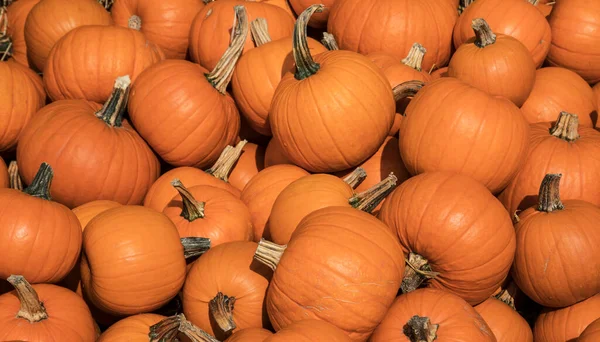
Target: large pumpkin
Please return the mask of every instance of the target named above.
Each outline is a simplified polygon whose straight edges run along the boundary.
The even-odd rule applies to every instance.
[[[577,340],[577,342],[592,342],[600,340],[600,318],[599,318],[593,322],[589,325],[587,327],[581,334]]]
[[[26,19],[31,9],[41,0],[19,0],[21,1],[16,1],[7,6],[5,10],[8,17],[8,25],[6,33],[12,44],[11,57],[19,63],[25,66],[30,66],[27,57],[27,49],[24,32]]]
[[[492,331],[498,342],[532,342],[534,337],[527,321],[522,317],[510,306],[495,298],[490,298],[474,307],[477,312],[485,321]]]
[[[400,128],[400,153],[407,169],[412,175],[430,171],[451,171],[469,176],[479,181],[494,193],[501,191],[510,181],[517,172],[527,151],[529,128],[517,106],[505,99],[491,96],[452,77],[443,77],[424,86],[411,101],[406,110]]]
[[[137,342],[145,342],[149,341],[149,337],[150,327],[165,319],[166,317],[161,315],[149,313],[140,314],[127,317],[110,326],[107,330],[102,333],[97,342],[118,342],[122,341]]]
[[[264,342],[286,342],[290,341],[299,342],[351,342],[352,340],[343,331],[331,324],[324,321],[313,319],[306,319],[304,320],[296,321],[278,331],[273,335],[265,339]]]
[[[596,295],[586,300],[565,308],[553,309],[546,309],[538,316],[533,330],[535,342],[575,341],[590,323],[600,318],[600,293]]]

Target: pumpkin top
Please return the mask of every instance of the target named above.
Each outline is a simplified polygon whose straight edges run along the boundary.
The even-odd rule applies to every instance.
[[[150,325],[148,336],[150,342],[160,342],[175,341],[175,337],[176,337],[181,324],[181,315],[175,315],[166,318],[151,326]]]
[[[477,18],[472,21],[472,27],[475,33],[476,37],[474,43],[477,47],[481,48],[485,48],[486,46],[494,44],[496,41],[496,35],[492,31],[487,22],[482,18]]]
[[[577,115],[568,113],[562,110],[556,122],[550,129],[550,134],[556,137],[569,142],[573,142],[579,139],[579,135],[578,131],[579,121]]]
[[[171,183],[173,186],[179,193],[182,199],[183,204],[182,209],[181,216],[190,222],[191,222],[199,218],[204,218],[205,215],[204,210],[205,206],[205,202],[197,201],[194,197],[178,178],[175,178]]]
[[[319,13],[323,11],[325,7],[321,4],[316,4],[308,7],[298,18],[294,27],[293,40],[293,48],[292,50],[297,69],[294,77],[298,80],[302,80],[316,74],[320,67],[320,65],[314,61],[310,53],[307,40],[307,25],[313,13]]]
[[[561,201],[559,192],[560,180],[563,174],[547,174],[544,178],[541,184],[538,197],[539,199],[537,210],[549,213],[555,210],[563,210],[564,206]]]
[[[50,191],[50,187],[53,177],[53,170],[50,165],[44,162],[40,166],[30,186],[25,189],[24,192],[32,196],[40,198],[47,200],[51,200]]]
[[[108,99],[100,110],[96,112],[96,116],[112,127],[122,127],[122,118],[127,106],[131,81],[130,76],[126,75],[125,76],[117,77],[114,84],[113,90]]]
[[[361,167],[358,167],[355,169],[342,180],[349,185],[354,189],[355,189],[366,179],[367,175],[366,171]]]
[[[31,285],[27,282],[23,276],[19,275],[11,275],[6,280],[14,287],[20,302],[21,306],[16,316],[16,317],[25,319],[31,323],[39,322],[48,318],[48,315],[44,306],[40,301],[38,295]]]
[[[268,24],[266,18],[259,17],[252,21],[250,25],[251,34],[256,46],[260,46],[272,41],[268,31]]]
[[[236,163],[240,157],[243,151],[244,146],[247,144],[247,140],[241,140],[235,147],[230,145],[226,146],[217,160],[209,169],[204,172],[210,174],[216,178],[228,183],[228,177],[233,167]]]
[[[425,54],[427,50],[423,46],[417,42],[414,42],[407,56],[403,60],[402,58],[402,63],[418,71],[422,71],[422,62]]]
[[[437,331],[439,327],[439,324],[431,324],[429,317],[422,317],[415,315],[409,319],[404,327],[403,331],[404,335],[408,337],[410,341],[427,342],[433,342],[437,337]]]
[[[323,37],[321,41],[324,46],[330,51],[339,50],[339,47],[335,38],[332,34],[327,32],[323,32]]]
[[[417,93],[425,84],[424,82],[417,80],[410,80],[412,81],[407,81],[395,86],[392,90],[394,97],[395,101],[397,102],[403,99],[411,96],[415,96]],[[405,116],[404,112],[402,115]]]
[[[8,15],[6,7],[1,7],[0,10],[0,61],[4,61],[8,59],[12,54],[12,41],[10,37],[7,32],[8,30]]]

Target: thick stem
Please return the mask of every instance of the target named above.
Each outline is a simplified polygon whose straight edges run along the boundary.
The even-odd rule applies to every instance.
[[[499,300],[511,307],[514,311],[515,310],[514,299],[513,295],[510,293],[509,289],[504,289],[499,293],[494,296],[494,297]]]
[[[564,140],[568,142],[572,142],[579,139],[578,128],[578,116],[574,114],[569,113],[562,111],[559,115],[556,122],[550,129],[550,134],[556,137]]]
[[[492,31],[487,22],[482,18],[477,18],[472,20],[472,29],[474,30],[476,37],[474,43],[478,48],[483,48],[496,42],[496,35]]]
[[[314,61],[310,53],[307,40],[307,25],[313,13],[319,13],[323,11],[325,5],[319,4],[309,6],[304,12],[303,11],[297,19],[294,29],[293,38],[293,55],[296,66],[295,78],[298,80],[302,80],[316,74],[320,67],[320,65]]]
[[[168,317],[153,325],[150,328],[148,336],[150,342],[170,342],[177,341],[176,339],[179,329],[181,323],[181,319],[179,315],[173,315],[175,316]]]
[[[392,172],[387,177],[377,184],[362,192],[353,196],[348,202],[355,208],[370,213],[394,190],[397,185],[397,178]]]
[[[287,245],[279,245],[272,242],[268,241],[263,238],[259,241],[257,249],[253,258],[275,271],[282,255],[287,247]]]
[[[223,151],[218,159],[213,166],[209,169],[205,171],[213,176],[226,182],[228,182],[228,176],[240,157],[243,151],[244,146],[247,144],[247,140],[241,140],[235,147],[231,146],[227,146]]]
[[[329,50],[332,51],[339,50],[339,47],[335,38],[332,34],[327,32],[323,32],[323,37],[321,41],[324,46]]]
[[[43,304],[39,299],[38,295],[31,285],[27,282],[23,276],[19,275],[12,275],[7,278],[7,280],[15,289],[21,305],[16,317],[25,319],[31,323],[35,323],[47,319],[48,315]]]
[[[241,5],[236,5],[234,8],[234,22],[232,26],[232,38],[231,43],[213,70],[206,75],[207,80],[212,84],[214,88],[222,94],[226,94],[226,89],[231,80],[236,63],[242,53],[248,34],[248,22],[247,13],[245,7]]]
[[[129,75],[118,77],[115,81],[113,90],[110,96],[101,109],[96,114],[96,116],[112,127],[121,127],[123,115],[127,108],[127,104],[128,100],[131,81]]]
[[[406,337],[408,337],[411,342],[432,342],[437,339],[437,331],[440,325],[431,323],[429,317],[421,317],[415,314],[403,327],[403,332]]]
[[[236,328],[236,325],[233,318],[233,308],[234,310],[235,297],[229,297],[220,292],[218,292],[216,296],[210,301],[209,305],[209,309],[212,316],[219,327],[224,333],[228,333],[232,331]]]
[[[8,15],[6,7],[1,7],[0,10],[0,61],[5,61],[9,59],[12,55],[12,41],[10,37],[7,32],[8,28]]]
[[[132,15],[128,20],[128,27],[135,30],[141,30],[142,22],[142,21],[140,17],[136,15]]]
[[[179,314],[181,322],[180,324],[179,331],[186,335],[192,342],[219,342],[219,340],[197,327],[187,320],[183,314]]]
[[[393,91],[394,98],[396,102],[411,96],[415,96],[420,89],[425,85],[424,82],[417,80],[410,80],[412,81],[407,81],[400,84],[394,87],[392,91]]]
[[[402,61],[402,63],[418,71],[422,71],[422,62],[425,54],[427,50],[419,43],[415,42],[412,46],[407,56]]]
[[[259,17],[251,22],[250,27],[252,37],[257,47],[265,44],[272,41],[268,31],[268,24],[266,18]]]
[[[460,0],[460,2],[458,8],[458,14],[461,15],[468,6],[472,4],[475,0]]]
[[[43,162],[37,172],[32,182],[24,191],[26,193],[32,196],[40,198],[47,200],[51,200],[50,191],[51,184],[53,177],[53,170],[51,166],[47,163]]]
[[[187,221],[191,222],[199,218],[204,218],[204,213],[205,203],[196,200],[186,187],[184,186],[180,180],[176,178],[170,183],[179,193],[182,199],[182,211],[180,216],[184,217]]]
[[[366,179],[367,175],[366,171],[361,167],[357,167],[356,169],[346,176],[346,177],[342,180],[354,189],[357,187]]]
[[[199,237],[185,237],[179,239],[184,248],[184,256],[186,259],[198,256],[204,253],[209,250],[211,246],[211,242],[209,238]]]
[[[539,191],[538,198],[538,205],[537,210],[549,213],[556,210],[563,210],[564,206],[561,201],[559,192],[560,184],[560,180],[563,174],[547,174],[542,181]]]
[[[420,287],[423,282],[428,279],[432,279],[436,277],[440,273],[432,271],[431,267],[428,263],[428,260],[416,253],[410,252],[408,257],[405,261],[408,267],[406,267],[401,287],[402,293],[407,293],[415,290]]]
[[[8,171],[9,175],[9,180],[10,188],[21,191],[23,190],[23,187],[22,180],[19,173],[17,161],[14,160],[9,163]]]

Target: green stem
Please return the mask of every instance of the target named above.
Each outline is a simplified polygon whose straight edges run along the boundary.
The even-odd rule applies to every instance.
[[[127,108],[131,80],[129,76],[125,75],[117,78],[115,81],[113,90],[110,96],[101,109],[96,114],[96,116],[112,127],[121,127],[122,123],[122,118]]]
[[[51,200],[50,191],[51,184],[53,177],[53,170],[51,166],[47,163],[43,162],[37,172],[32,182],[24,191],[26,193],[32,196],[40,198],[47,200]]]
[[[308,7],[305,11],[301,13],[296,22],[293,35],[293,55],[296,66],[295,78],[298,80],[302,80],[316,74],[320,67],[320,65],[314,61],[310,53],[307,40],[307,25],[313,13],[321,13],[324,9],[324,5],[320,4],[316,4]]]

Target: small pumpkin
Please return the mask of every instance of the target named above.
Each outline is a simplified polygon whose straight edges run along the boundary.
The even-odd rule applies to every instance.
[[[600,318],[599,318],[587,326],[587,327],[581,334],[577,340],[577,342],[591,342],[598,341],[600,338]]]
[[[122,341],[141,342],[146,342],[150,340],[152,342],[157,342],[160,340],[149,338],[150,328],[154,325],[168,318],[162,315],[147,313],[130,316],[121,320],[110,326],[107,330],[102,333],[97,342],[118,342]]]
[[[284,164],[289,164],[294,165],[284,153],[280,144],[274,136],[269,142],[266,148],[265,153],[265,158],[264,163],[265,167],[267,167]]]
[[[353,340],[341,330],[333,325],[322,320],[310,319],[304,319],[306,320],[297,321],[279,330],[274,334],[263,341],[264,342],[285,342],[289,341],[300,342],[349,342]]]
[[[541,12],[543,16],[547,18],[551,13],[553,9],[553,5],[557,2],[553,0],[527,0],[531,3]]]
[[[596,294],[595,296],[568,307],[555,309],[544,309],[535,322],[533,330],[534,338],[534,342],[575,341],[591,323],[600,318],[600,294]]]
[[[274,334],[270,331],[262,328],[248,328],[239,330],[226,339],[225,342],[263,342],[269,337]]]
[[[485,321],[492,331],[498,342],[533,342],[533,333],[526,320],[522,317],[510,306],[495,298],[489,298],[480,304],[474,307],[477,312]]]
[[[448,67],[441,67],[443,68],[438,68],[430,72],[431,78],[431,80],[433,80],[444,77],[448,77]]]
[[[95,200],[79,206],[71,210],[77,217],[83,230],[92,219],[103,212],[107,210],[121,206],[122,204],[114,201],[108,200]]]
[[[29,63],[27,57],[27,49],[24,32],[26,19],[31,10],[40,0],[20,0],[12,3],[0,11],[5,11],[7,16],[8,23],[6,32],[6,36],[10,37],[10,41],[12,44],[10,53],[12,58],[17,62],[25,66],[29,67]]]
[[[257,175],[260,171],[264,169],[265,149],[264,147],[251,143],[244,143],[239,159],[235,160],[228,177],[228,182],[235,188],[242,191],[249,181]]]

